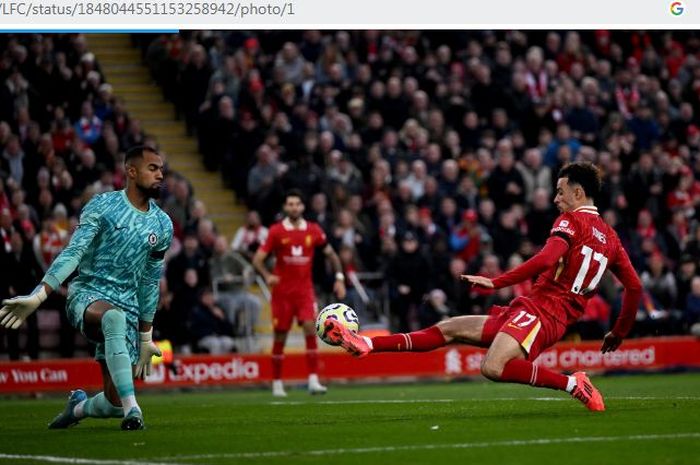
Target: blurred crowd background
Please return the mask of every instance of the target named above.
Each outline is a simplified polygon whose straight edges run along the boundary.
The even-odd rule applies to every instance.
[[[190,31],[179,34],[141,34],[131,36],[153,78],[198,145],[203,165],[232,189],[231,200],[249,208],[247,220],[234,237],[222,237],[184,173],[168,172],[161,205],[174,221],[176,237],[161,284],[161,302],[155,325],[157,337],[170,340],[179,352],[259,351],[260,315],[269,307],[250,267],[250,259],[279,215],[284,190],[298,187],[306,197],[306,217],[319,223],[342,259],[349,288],[347,300],[366,325],[402,331],[425,327],[451,315],[477,314],[529,291],[530,282],[495,292],[469,289],[459,281],[459,274],[476,273],[493,277],[529,258],[544,244],[557,213],[552,201],[558,169],[568,161],[585,160],[598,164],[604,175],[603,191],[596,201],[601,214],[618,233],[642,279],[644,294],[633,336],[687,334],[700,319],[700,227],[697,219],[700,202],[700,36],[694,31],[318,31],[242,32]],[[1,35],[0,43],[0,297],[29,293],[69,239],[82,206],[96,193],[124,187],[123,153],[132,144],[158,145],[111,87],[89,45],[89,34]],[[0,353],[35,358],[47,351],[66,357],[74,356],[76,338],[63,313],[66,287],[55,294],[21,333],[2,332]],[[601,338],[620,309],[621,288],[608,273],[579,323],[570,329],[570,338]],[[320,256],[313,270],[321,304],[331,301],[333,274]]]

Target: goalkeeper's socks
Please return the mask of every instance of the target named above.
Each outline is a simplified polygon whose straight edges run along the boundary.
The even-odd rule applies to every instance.
[[[504,368],[499,381],[506,382],[511,382],[523,384],[529,384],[536,387],[545,387],[558,390],[567,390],[570,377],[563,374],[552,371],[540,366],[536,365],[529,361],[521,359],[512,359],[505,364]]]
[[[121,401],[123,410],[125,414],[138,405],[135,400],[132,367],[131,362],[126,344],[126,319],[124,313],[116,309],[109,309],[103,315],[101,324],[105,342],[105,358],[108,369]]]
[[[377,352],[392,352],[403,351],[420,352],[429,351],[443,346],[447,343],[441,330],[436,326],[432,326],[422,330],[409,333],[400,333],[387,336],[379,336],[371,338],[371,343],[372,351]]]
[[[123,409],[112,404],[106,397],[102,391],[96,395],[76,405],[73,412],[76,418],[92,417],[95,418],[121,418],[124,414]]]

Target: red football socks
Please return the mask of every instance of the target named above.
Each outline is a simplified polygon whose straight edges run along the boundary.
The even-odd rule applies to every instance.
[[[274,341],[272,351],[272,369],[273,379],[277,380],[281,379],[282,369],[282,365],[284,357],[283,352],[284,346],[284,342]]]
[[[310,374],[314,374],[318,373],[318,355],[317,346],[316,335],[305,335],[306,351],[306,356],[309,372]]]
[[[560,373],[554,372],[543,367],[536,365],[529,361],[521,359],[513,359],[506,363],[499,381],[526,384],[538,387],[545,387],[558,390],[566,390],[568,380],[568,376]]]
[[[379,336],[372,338],[373,352],[398,352],[402,351],[419,352],[429,351],[444,346],[446,341],[440,329],[436,326],[432,326],[422,330],[409,333],[399,333],[386,336]]]

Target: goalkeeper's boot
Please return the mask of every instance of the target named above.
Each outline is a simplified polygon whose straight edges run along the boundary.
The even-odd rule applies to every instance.
[[[319,395],[326,394],[327,390],[327,387],[321,384],[317,374],[310,374],[308,380],[308,392],[312,395]]]
[[[338,345],[342,347],[351,354],[359,358],[366,356],[372,350],[367,338],[359,335],[351,331],[335,319],[329,318],[324,323],[324,340],[329,341],[333,345]]]
[[[67,404],[63,412],[59,414],[49,423],[48,428],[51,429],[66,429],[79,423],[80,419],[75,416],[74,411],[75,406],[88,398],[87,394],[82,389],[71,391]]]
[[[128,413],[124,418],[121,423],[121,430],[141,430],[145,428],[142,411],[137,407],[132,407]]]
[[[572,397],[580,401],[591,411],[604,411],[605,407],[603,398],[599,391],[593,386],[585,372],[576,372],[572,375],[576,378],[576,385],[571,393]]]

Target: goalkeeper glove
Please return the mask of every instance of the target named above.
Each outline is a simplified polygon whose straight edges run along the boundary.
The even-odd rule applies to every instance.
[[[27,317],[33,313],[47,298],[47,293],[43,284],[41,282],[29,295],[23,296],[18,296],[10,299],[6,299],[2,301],[3,306],[0,310],[0,324],[6,328],[11,329],[18,329]]]
[[[139,359],[136,365],[134,377],[139,378],[143,380],[151,374],[152,364],[151,360],[152,356],[162,356],[160,349],[156,346],[152,340],[152,328],[145,332],[139,332],[140,338],[140,350]]]

